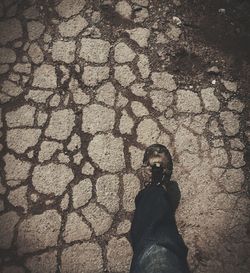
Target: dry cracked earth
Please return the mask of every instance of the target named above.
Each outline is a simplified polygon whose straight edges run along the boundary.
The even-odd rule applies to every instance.
[[[134,199],[142,185],[138,177],[138,170],[141,166],[144,150],[149,144],[160,143],[168,147],[174,159],[174,179],[178,182],[182,197],[177,213],[177,223],[189,250],[189,263],[193,273],[248,273],[250,266],[250,246],[249,201],[247,194],[247,177],[244,153],[249,135],[246,126],[244,97],[241,96],[241,82],[217,68],[223,65],[223,59],[217,58],[216,51],[208,47],[211,62],[210,69],[195,74],[188,68],[184,77],[182,66],[174,70],[172,60],[174,49],[188,44],[187,31],[180,18],[176,16],[183,3],[179,0],[167,1],[132,0],[122,1],[92,1],[88,0],[30,1],[2,0],[0,4],[0,94],[1,108],[0,135],[1,145],[0,222],[0,271],[4,273],[56,273],[128,272],[132,254],[128,233],[134,208]]]

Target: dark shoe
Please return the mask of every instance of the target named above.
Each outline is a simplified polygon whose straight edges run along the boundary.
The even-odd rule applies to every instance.
[[[153,144],[146,149],[143,160],[143,165],[140,171],[140,175],[142,180],[143,180],[145,185],[150,184],[148,183],[162,184],[166,184],[170,179],[172,172],[173,167],[172,158],[170,154],[170,153],[166,147],[160,144]]]

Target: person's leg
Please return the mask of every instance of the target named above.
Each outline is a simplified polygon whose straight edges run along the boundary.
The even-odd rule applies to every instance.
[[[131,227],[131,241],[134,253],[130,273],[174,273],[189,272],[186,261],[187,249],[177,229],[175,219],[175,209],[169,196],[164,187],[156,181],[152,185],[152,183],[138,194],[135,201],[136,207]],[[153,148],[160,149],[155,144]],[[152,153],[152,147],[149,147]]]
[[[174,210],[169,200],[165,190],[162,186],[150,185],[139,193],[136,199],[136,208],[131,228],[131,238],[134,256],[131,268],[131,272],[149,273],[157,273],[164,272],[168,273],[173,272],[188,272],[186,264],[187,249],[181,237],[178,232],[175,221]]]

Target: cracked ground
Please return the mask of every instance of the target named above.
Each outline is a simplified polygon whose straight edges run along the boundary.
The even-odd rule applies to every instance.
[[[250,246],[249,199],[247,195],[247,180],[248,176],[244,154],[250,134],[247,128],[246,103],[244,74],[250,70],[246,62],[242,71],[235,65],[239,74],[233,72],[234,62],[229,53],[194,34],[197,30],[190,22],[190,10],[185,9],[185,1],[151,1],[147,0],[113,1],[64,0],[58,1],[28,1],[4,0],[0,3],[0,99],[2,107],[0,111],[1,169],[0,198],[0,271],[4,273],[52,273],[66,272],[75,273],[128,272],[132,254],[128,233],[134,208],[134,198],[142,186],[138,174],[145,149],[149,144],[158,143],[166,145],[174,158],[174,170],[173,179],[178,182],[182,197],[177,213],[177,223],[189,250],[189,262],[193,273],[247,273],[250,269]],[[224,18],[223,10],[218,18]],[[216,38],[216,28],[213,32]]]

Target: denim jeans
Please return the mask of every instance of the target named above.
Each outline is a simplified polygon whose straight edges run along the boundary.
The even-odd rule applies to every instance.
[[[130,269],[130,273],[186,273],[190,272],[187,263],[187,254],[188,250],[177,228],[175,218],[175,211],[168,195],[164,188],[160,185],[151,185],[138,193],[135,201],[136,207],[130,233],[132,246],[134,253]]]

